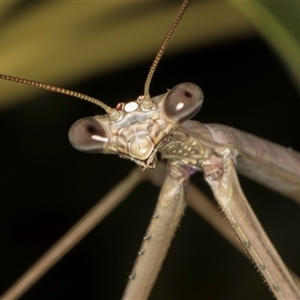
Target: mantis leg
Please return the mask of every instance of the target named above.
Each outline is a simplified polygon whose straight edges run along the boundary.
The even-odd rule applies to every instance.
[[[298,299],[300,296],[298,288],[288,270],[283,262],[260,224],[243,193],[238,180],[233,161],[228,157],[224,159],[224,172],[221,176],[213,177],[211,172],[206,176],[206,180],[211,187],[218,202],[233,228],[247,250],[254,262],[269,285],[277,299]]]
[[[147,176],[145,172],[142,173],[140,169],[136,166],[132,171],[125,179],[115,186],[113,190],[108,194],[80,220],[55,244],[24,274],[6,293],[1,296],[1,299],[16,299],[20,297],[54,265],[100,222],[119,204],[123,201],[126,197],[141,181],[145,180]]]
[[[172,239],[182,217],[186,204],[185,198],[187,183],[189,179],[189,169],[170,164],[168,167],[167,175],[161,190],[155,210],[150,224],[143,239],[143,242],[139,251],[138,256],[134,265],[132,273],[129,278],[129,281],[122,299],[147,299],[152,289],[170,245]]]

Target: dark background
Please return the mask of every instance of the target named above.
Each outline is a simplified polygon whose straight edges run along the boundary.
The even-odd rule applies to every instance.
[[[88,155],[77,152],[70,146],[67,137],[68,130],[72,123],[81,117],[103,113],[98,107],[67,97],[46,92],[24,104],[8,109],[0,114],[1,156],[1,204],[0,285],[2,293],[85,213],[134,167],[132,163],[109,155]],[[219,123],[235,127],[300,151],[299,132],[299,119],[300,103],[298,94],[278,59],[258,36],[200,49],[189,50],[176,56],[163,58],[155,74],[150,90],[153,96],[162,93],[180,82],[189,81],[196,83],[204,90],[205,103],[195,119],[207,123]],[[120,298],[153,210],[158,192],[157,188],[145,182],[32,288],[21,299],[116,299]],[[150,299],[274,299],[254,266],[188,207]],[[298,231],[300,224],[300,208],[293,202],[243,178],[242,185],[252,207],[288,266],[300,274],[300,245]],[[143,92],[143,83],[152,60],[147,60],[140,64],[101,76],[95,76],[67,87],[96,97],[114,107],[119,101],[134,99]],[[193,179],[196,184],[208,191],[201,174],[196,174]]]

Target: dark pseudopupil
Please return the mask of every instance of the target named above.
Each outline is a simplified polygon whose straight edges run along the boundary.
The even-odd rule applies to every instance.
[[[189,91],[185,91],[184,95],[186,96],[184,97],[191,98],[192,97],[191,93]]]
[[[88,125],[87,128],[88,133],[92,134],[96,133],[95,127],[91,125]]]

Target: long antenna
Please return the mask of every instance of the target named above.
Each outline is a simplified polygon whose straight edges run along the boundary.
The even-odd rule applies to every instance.
[[[118,119],[120,113],[115,109],[110,107],[97,99],[81,93],[74,91],[43,83],[36,81],[29,80],[13,76],[2,74],[0,74],[0,79],[14,82],[22,84],[36,87],[58,93],[74,97],[90,102],[99,106],[104,109],[109,116],[112,122]],[[167,33],[151,66],[145,82],[144,89],[144,99],[142,103],[144,108],[149,109],[154,106],[150,98],[149,89],[152,78],[158,64],[177,26],[190,2],[190,0],[184,0],[172,24]]]
[[[150,108],[154,105],[153,104],[150,99],[149,89],[152,78],[158,64],[162,56],[165,51],[168,44],[184,13],[190,2],[190,0],[184,0],[172,24],[167,33],[151,66],[145,82],[144,89],[144,100],[142,105],[146,108]]]
[[[0,79],[1,79],[18,83],[22,84],[36,87],[58,93],[70,96],[84,100],[90,102],[103,108],[110,117],[111,120],[113,121],[117,119],[119,114],[116,110],[110,107],[99,100],[82,93],[77,92],[72,90],[66,89],[51,85],[42,83],[41,82],[29,80],[13,76],[2,74],[0,74]]]

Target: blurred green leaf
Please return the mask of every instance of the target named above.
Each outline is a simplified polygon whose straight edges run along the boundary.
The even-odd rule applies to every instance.
[[[229,1],[232,5],[239,9],[252,24],[262,36],[276,52],[284,63],[288,72],[289,72],[299,90],[300,76],[300,29],[299,25],[300,1]]]
[[[136,2],[129,1],[109,2],[79,2],[67,1],[61,2],[0,2],[0,73],[21,77],[66,87],[70,84],[97,73],[110,73],[147,59],[150,65],[158,49],[180,6],[181,1],[157,2],[142,1]],[[167,50],[165,55],[170,55],[187,50],[191,48],[204,47],[210,44],[218,43],[253,34],[252,27],[241,13],[231,5],[223,1],[217,2],[192,1],[175,34]],[[0,108],[24,100],[40,91],[31,87],[15,86],[17,84],[0,81]]]

